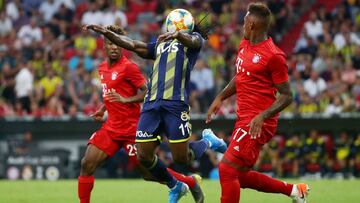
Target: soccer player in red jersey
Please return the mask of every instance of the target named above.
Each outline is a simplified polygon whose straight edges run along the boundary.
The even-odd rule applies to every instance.
[[[120,47],[114,44],[110,40],[105,40],[105,47],[107,59],[99,65],[99,73],[101,81],[104,101],[104,105],[92,116],[96,121],[102,121],[105,111],[108,111],[108,117],[100,129],[91,135],[85,155],[81,162],[81,168],[80,175],[78,179],[78,196],[81,203],[89,203],[91,193],[94,183],[94,179],[93,174],[98,166],[123,147],[128,154],[129,158],[137,163],[135,141],[137,125],[140,117],[140,104],[144,99],[147,89],[145,80],[138,67],[124,56]],[[189,186],[196,202],[202,202],[204,198],[201,189],[198,184],[200,176],[185,176],[170,169],[167,169],[172,175]],[[136,165],[145,180],[157,181],[148,171],[139,164]],[[124,35],[126,33],[119,27],[109,25],[108,29],[120,35]]]
[[[249,188],[268,193],[281,193],[291,197],[295,203],[304,203],[308,194],[309,186],[303,183],[293,185],[270,177],[252,170],[252,168],[258,157],[261,147],[273,137],[276,131],[279,112],[280,112],[292,102],[292,96],[289,85],[288,78],[288,68],[286,64],[285,55],[273,42],[271,38],[267,35],[270,23],[271,13],[267,6],[261,3],[254,3],[249,5],[247,14],[244,19],[244,39],[241,41],[236,60],[236,75],[215,99],[209,109],[207,116],[207,123],[209,123],[220,107],[225,99],[235,94],[237,98],[237,119],[230,144],[219,166],[220,180],[222,190],[221,199],[221,203],[238,203],[240,200],[240,188]]]

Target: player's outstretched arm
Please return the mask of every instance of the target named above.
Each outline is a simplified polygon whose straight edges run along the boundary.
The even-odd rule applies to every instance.
[[[290,85],[288,81],[285,82],[277,84],[275,84],[275,88],[276,88],[279,94],[278,96],[272,105],[267,109],[255,117],[250,123],[250,128],[249,130],[251,137],[255,139],[255,138],[260,136],[261,132],[262,125],[265,120],[274,116],[280,112],[292,103],[293,97],[291,92]]]
[[[92,30],[99,33],[103,35],[109,40],[113,42],[115,44],[121,47],[134,52],[141,57],[147,59],[152,58],[149,56],[149,52],[147,48],[147,44],[144,42],[136,40],[134,40],[124,35],[120,35],[115,33],[110,30],[98,25],[87,25],[83,28],[86,30]]]
[[[177,39],[179,41],[185,46],[190,48],[197,49],[201,47],[202,45],[202,40],[200,36],[196,35],[192,35],[182,32],[177,31],[172,33],[168,32],[163,34],[158,37],[158,42],[165,41],[173,39]]]
[[[228,84],[216,97],[209,108],[207,115],[206,123],[209,123],[216,114],[220,108],[222,104],[222,102],[228,98],[236,93],[236,91],[235,76]]]

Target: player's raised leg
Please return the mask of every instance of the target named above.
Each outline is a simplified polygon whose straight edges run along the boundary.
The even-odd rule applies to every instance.
[[[93,175],[96,169],[103,161],[107,159],[108,155],[102,151],[94,145],[90,144],[87,148],[86,152],[81,162],[81,166],[80,175],[78,178],[78,196],[80,200],[80,203],[89,203],[90,201],[91,192],[93,188],[94,182],[94,177]]]
[[[225,163],[220,163],[219,166],[219,170],[221,189],[221,203],[238,203],[240,200],[240,183],[238,177],[238,171],[234,168],[224,164]]]
[[[292,198],[295,203],[306,203],[306,199],[308,195],[310,189],[308,185],[303,183],[295,184],[290,184],[280,180],[271,177],[256,171],[250,170],[252,171],[240,172],[239,175],[239,179],[241,183],[241,188],[249,188],[268,193],[280,193],[288,196]]]
[[[232,194],[240,194],[240,192],[233,191],[233,188],[230,189],[228,185],[227,185],[231,178],[238,177],[234,182],[238,182],[241,188],[249,188],[268,193],[279,193],[290,197],[297,203],[304,203],[308,194],[309,188],[306,184],[301,184],[293,185],[258,172],[251,169],[256,161],[262,145],[255,140],[250,138],[249,134],[244,133],[242,138],[237,142],[231,142],[229,149],[225,154],[219,168],[220,176],[220,180],[222,187],[222,196],[223,202],[239,202],[234,198],[238,196]],[[239,136],[236,129],[232,139],[236,141]],[[245,126],[239,129],[246,129],[244,132],[248,129]],[[265,134],[260,136],[266,136]]]

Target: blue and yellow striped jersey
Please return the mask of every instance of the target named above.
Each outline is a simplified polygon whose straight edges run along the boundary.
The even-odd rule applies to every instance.
[[[148,46],[149,53],[151,53],[151,58],[155,60],[148,85],[148,92],[145,99],[145,102],[153,101],[161,99],[163,100],[184,101],[187,105],[190,92],[190,74],[195,64],[201,48],[197,49],[193,49],[186,47],[177,40],[175,40],[158,43],[149,43]],[[199,35],[201,39],[202,39],[199,33],[193,32],[192,35]]]

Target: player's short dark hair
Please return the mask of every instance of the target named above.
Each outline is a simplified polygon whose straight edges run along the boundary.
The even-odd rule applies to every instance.
[[[255,16],[264,21],[264,22],[267,26],[267,30],[270,25],[271,19],[271,12],[267,5],[263,3],[250,3],[248,7],[248,11],[250,14]]]
[[[105,28],[117,34],[121,35],[125,35],[127,34],[125,30],[121,27],[116,25],[110,25]]]

